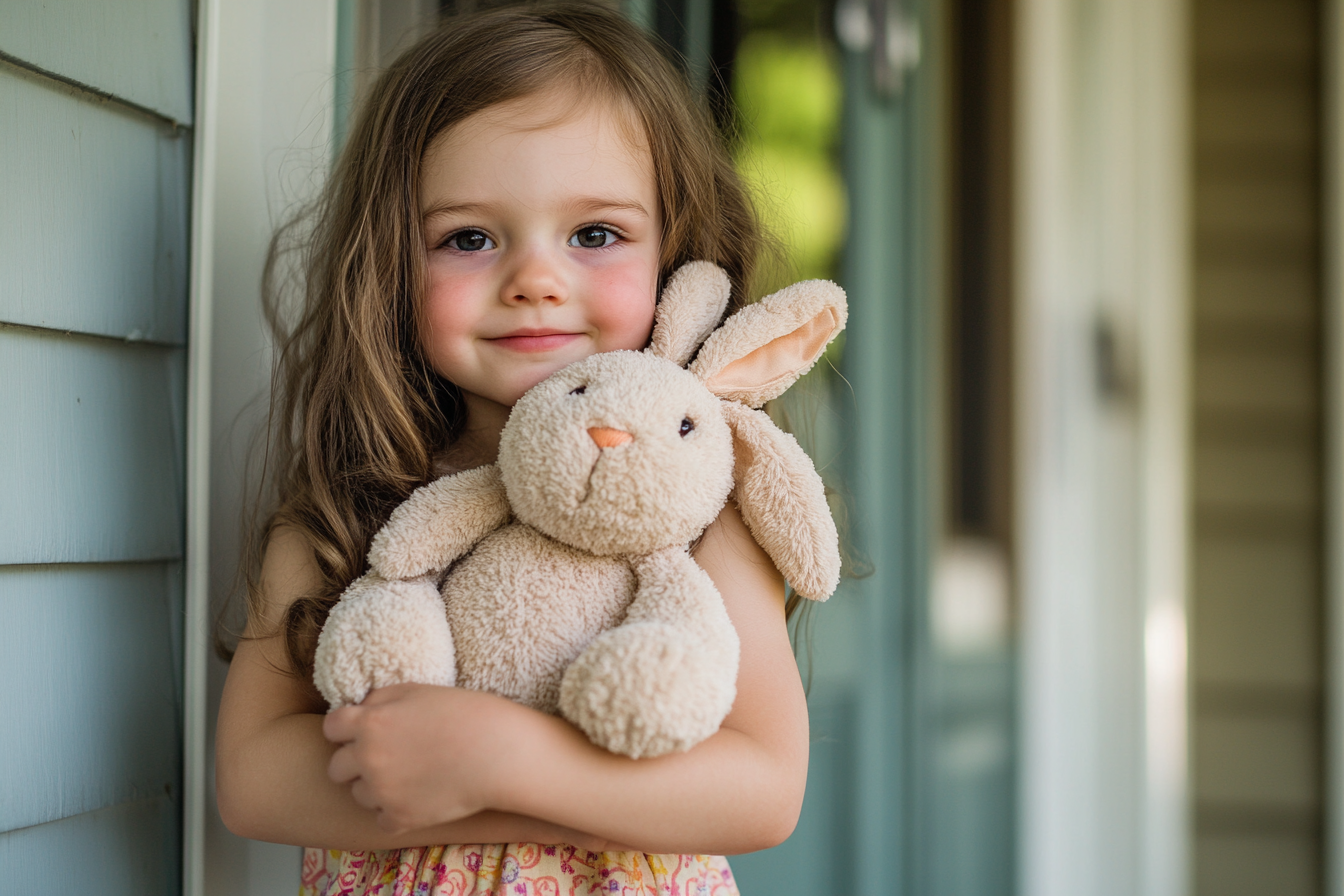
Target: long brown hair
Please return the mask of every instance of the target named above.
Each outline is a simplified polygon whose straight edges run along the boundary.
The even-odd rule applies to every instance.
[[[690,259],[708,259],[723,267],[732,281],[734,305],[743,305],[763,240],[751,202],[706,111],[694,101],[682,76],[650,39],[618,14],[593,2],[514,7],[452,20],[403,54],[373,85],[321,198],[304,219],[276,235],[267,267],[266,312],[278,345],[266,456],[273,512],[251,531],[247,579],[249,616],[260,621],[259,557],[269,536],[280,526],[298,531],[311,547],[321,576],[320,587],[291,604],[281,624],[293,670],[310,677],[317,634],[343,589],[363,572],[370,539],[399,502],[432,478],[434,457],[454,441],[464,422],[459,391],[430,368],[421,352],[418,324],[426,261],[418,203],[422,158],[434,138],[483,109],[558,86],[573,85],[587,96],[605,96],[633,111],[651,150],[662,219],[661,277]],[[301,286],[294,314],[285,313],[279,272],[296,233]]]

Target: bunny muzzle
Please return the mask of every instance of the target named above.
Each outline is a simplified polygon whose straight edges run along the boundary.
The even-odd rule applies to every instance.
[[[518,519],[562,542],[598,555],[640,554],[692,541],[716,518],[733,487],[733,441],[720,402],[695,377],[671,361],[640,352],[619,351],[595,355],[567,367],[526,393],[516,404],[501,437],[499,464],[507,495]]]

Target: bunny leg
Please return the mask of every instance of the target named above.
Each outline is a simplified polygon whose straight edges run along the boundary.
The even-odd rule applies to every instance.
[[[408,682],[452,686],[455,682],[455,662],[454,647],[442,600],[433,577],[389,581],[371,572],[352,583],[332,609],[320,635],[315,655],[314,681],[332,709],[360,702],[374,688]]]
[[[561,684],[560,706],[562,714],[586,733],[593,742],[609,750],[638,758],[686,750],[715,733],[734,701],[740,648],[738,638],[720,595],[709,576],[680,547],[657,552],[632,560],[639,587],[622,624],[599,635],[566,671]]]

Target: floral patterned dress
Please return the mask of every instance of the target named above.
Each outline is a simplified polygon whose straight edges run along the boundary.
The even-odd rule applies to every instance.
[[[434,846],[370,852],[310,849],[304,852],[300,896],[573,896],[616,893],[620,896],[739,896],[726,859],[720,856],[688,855],[653,855],[636,852],[593,853],[566,846],[515,844]]]

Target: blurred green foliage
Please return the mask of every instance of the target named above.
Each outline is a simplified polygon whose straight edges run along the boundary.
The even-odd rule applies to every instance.
[[[735,5],[744,32],[767,30],[805,39],[814,39],[820,32],[820,17],[827,11],[829,4],[811,0],[737,0]]]
[[[757,289],[765,293],[794,280],[818,277],[834,279],[846,221],[844,189],[835,156],[841,94],[839,76],[833,55],[814,37],[773,30],[749,30],[740,44],[735,63],[734,96],[741,124],[735,159],[748,184],[768,230],[781,242],[787,269],[766,272]]]

